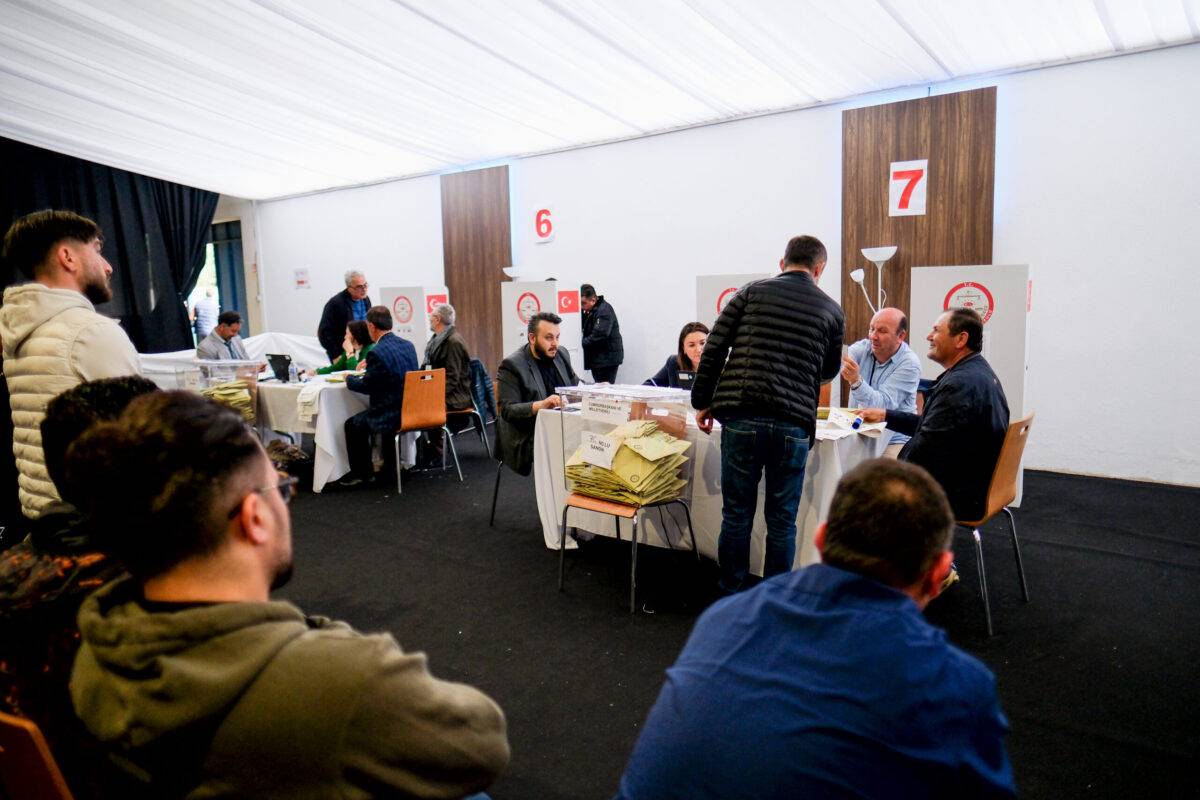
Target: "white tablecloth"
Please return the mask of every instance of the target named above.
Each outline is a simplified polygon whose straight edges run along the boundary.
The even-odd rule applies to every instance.
[[[301,421],[298,415],[297,400],[303,384],[294,383],[260,382],[258,388],[258,405],[259,425],[264,429],[290,433],[312,433],[315,441],[313,491],[319,493],[327,482],[340,478],[350,470],[343,429],[345,419],[368,408],[368,398],[364,395],[349,391],[343,383],[325,383],[324,376],[318,376],[312,380],[323,386],[318,397],[316,418],[310,421]]]
[[[855,434],[836,440],[818,439],[810,451],[797,518],[796,567],[805,566],[819,560],[813,539],[818,524],[826,518],[835,488],[842,474],[863,460],[881,456],[890,438],[886,432],[878,437]],[[579,414],[545,410],[537,415],[534,445],[534,469],[536,497],[547,548],[558,549],[558,533],[567,492],[563,470],[563,440],[576,442],[585,423]],[[692,460],[693,478],[684,497],[690,499],[693,527],[700,552],[715,559],[721,523],[720,444],[719,429],[708,436],[689,424],[686,437],[694,444],[687,454]],[[639,524],[639,543],[690,549],[682,512],[676,507],[665,508],[666,536],[657,509],[642,511]],[[617,535],[612,516],[572,508],[567,525],[611,537]],[[750,564],[754,574],[762,575],[765,534],[763,487],[760,483],[759,499],[752,535]],[[622,523],[622,536],[628,538],[632,527],[628,521]],[[568,549],[576,546],[568,536]]]

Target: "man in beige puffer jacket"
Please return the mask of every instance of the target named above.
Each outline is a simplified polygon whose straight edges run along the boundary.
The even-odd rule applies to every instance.
[[[95,222],[72,212],[46,210],[27,215],[13,222],[4,239],[4,256],[10,270],[33,275],[33,282],[6,288],[0,313],[0,339],[3,345],[4,372],[9,388],[14,429],[13,448],[19,475],[19,494],[23,514],[32,520],[65,507],[46,471],[39,427],[50,399],[82,382],[139,373],[138,353],[117,321],[96,312],[93,304],[111,301],[110,277],[112,269],[102,254],[103,236]]]

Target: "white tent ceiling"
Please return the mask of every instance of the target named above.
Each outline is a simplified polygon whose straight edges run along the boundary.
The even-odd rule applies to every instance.
[[[128,170],[241,197],[267,198],[429,172],[782,109],[829,102],[879,90],[1200,40],[1200,0],[577,0],[0,0],[0,135]]]

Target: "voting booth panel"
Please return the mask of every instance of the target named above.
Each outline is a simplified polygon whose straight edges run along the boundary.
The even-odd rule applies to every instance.
[[[707,325],[711,328],[725,306],[741,287],[753,281],[771,277],[770,273],[752,273],[716,275],[699,275],[696,279],[697,310],[695,320]]]
[[[578,289],[561,289],[557,281],[550,280],[537,282],[517,281],[501,282],[501,318],[503,342],[503,352],[505,356],[527,345],[527,326],[530,318],[540,312],[555,313],[563,319],[560,325],[560,346],[567,349],[576,373],[583,373],[582,333]]]
[[[388,307],[393,316],[393,333],[411,342],[416,349],[418,360],[422,358],[430,336],[429,323],[430,313],[436,305],[449,303],[449,294],[445,285],[435,287],[383,287],[380,292],[381,304]]]

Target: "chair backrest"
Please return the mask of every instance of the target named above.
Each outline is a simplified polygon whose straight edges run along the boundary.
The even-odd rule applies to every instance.
[[[405,376],[399,433],[440,428],[446,424],[445,385],[445,368],[427,370],[409,370]]]
[[[72,800],[72,795],[50,751],[45,739],[36,724],[29,720],[0,713],[0,796],[8,798],[36,798],[48,800]]]
[[[988,490],[986,518],[990,518],[1016,498],[1018,473],[1025,446],[1034,416],[1032,411],[1025,417],[1009,425]]]

